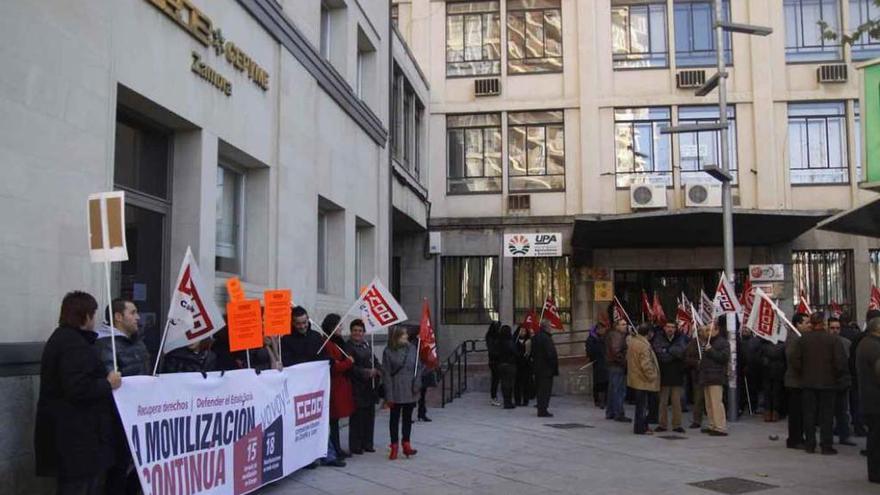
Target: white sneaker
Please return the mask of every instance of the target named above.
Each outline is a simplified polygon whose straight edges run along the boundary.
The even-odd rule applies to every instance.
[[[500,402],[496,399],[491,399],[490,402],[491,405],[496,407],[500,407],[501,406],[501,402]]]

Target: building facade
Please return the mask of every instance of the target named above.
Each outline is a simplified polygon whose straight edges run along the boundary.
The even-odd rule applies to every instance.
[[[722,267],[720,196],[717,183],[701,169],[719,164],[719,133],[670,135],[659,132],[667,125],[718,122],[717,94],[697,98],[693,89],[716,72],[712,2],[705,0],[508,0],[462,1],[396,0],[392,16],[428,75],[431,86],[431,212],[430,229],[439,240],[434,280],[445,339],[437,337],[445,354],[460,340],[480,336],[491,319],[515,323],[552,293],[571,329],[586,330],[606,307],[608,282],[636,320],[642,317],[638,302],[641,289],[658,293],[668,316],[682,290],[693,300],[701,288],[712,293]],[[725,0],[724,15],[735,22],[773,27],[773,34],[765,38],[727,34],[723,49],[728,66],[729,113],[738,289],[751,264],[784,265],[784,274],[772,287],[789,311],[802,290],[814,307],[827,308],[834,302],[853,315],[865,314],[870,284],[875,282],[880,244],[874,239],[830,233],[814,228],[821,219],[871,200],[875,195],[860,189],[859,79],[853,64],[880,55],[880,40],[864,37],[849,47],[823,37],[818,22],[844,32],[879,13],[869,0]],[[562,257],[511,257],[503,236],[522,233],[562,233]]]
[[[329,312],[343,313],[374,276],[388,284],[411,259],[424,260],[423,239],[428,217],[426,113],[430,103],[426,78],[390,22],[390,3],[378,0],[115,0],[96,2],[6,2],[0,8],[3,73],[0,89],[0,165],[6,176],[0,198],[3,232],[2,323],[0,327],[0,389],[5,397],[0,435],[9,441],[0,456],[0,478],[14,481],[9,493],[35,493],[44,487],[32,477],[32,422],[41,347],[56,325],[58,304],[66,291],[87,290],[105,306],[104,267],[88,262],[86,199],[90,193],[112,190],[126,191],[125,219],[129,261],[112,264],[113,295],[127,297],[138,305],[148,349],[157,351],[172,288],[187,247],[191,248],[219,306],[226,307],[225,280],[239,276],[249,297],[260,297],[267,288],[292,288],[294,303],[305,306],[318,321]],[[419,297],[406,308],[417,316]]]

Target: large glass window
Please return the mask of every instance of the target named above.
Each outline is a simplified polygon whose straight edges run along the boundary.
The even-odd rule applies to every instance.
[[[716,66],[716,38],[714,28],[714,2],[709,0],[675,0],[674,9],[676,65],[680,67],[691,67]],[[732,54],[730,33],[725,33],[724,44],[724,55],[726,64],[732,64]],[[730,0],[724,0],[722,16],[726,20],[730,20]]]
[[[562,70],[562,34],[560,0],[508,0],[507,28],[508,74],[557,72]]]
[[[789,139],[789,161],[791,184],[801,184],[845,183],[849,181],[847,151],[845,106],[843,102],[820,102],[816,103],[789,103],[788,115]]]
[[[853,252],[848,250],[809,250],[809,251],[792,251],[792,267],[794,283],[793,298],[793,305],[798,305],[801,291],[807,296],[813,310],[828,310],[832,301],[838,303],[845,312],[854,309],[853,262]]]
[[[838,41],[825,39],[819,22],[825,22],[832,31],[840,33],[840,21],[839,0],[784,0],[786,52],[786,61],[791,62],[803,62],[832,61],[841,59],[841,47]]]
[[[448,163],[447,192],[451,194],[501,192],[502,182],[501,153],[502,149],[501,118],[500,114],[474,114],[470,115],[447,115],[447,157]]]
[[[714,165],[721,166],[721,145],[720,132],[716,131],[678,134],[679,144],[679,165],[681,169],[682,184],[705,183],[712,183],[717,181],[702,170],[707,165]],[[718,123],[720,118],[718,106],[688,106],[679,108],[679,124],[699,124]],[[737,165],[736,154],[737,144],[736,137],[735,108],[731,106],[728,110],[729,134],[729,167],[735,183],[737,182]]]
[[[875,0],[849,0],[849,30],[853,31],[859,26],[869,21],[880,19],[880,5],[876,4]],[[868,33],[864,33],[852,44],[852,56],[853,60],[862,60],[880,57],[880,35],[873,37]]]
[[[116,121],[114,175],[114,180],[116,184],[131,190],[136,190],[151,196],[164,199],[168,199],[168,166],[170,155],[169,139],[167,134],[127,119],[120,118]]]
[[[614,0],[611,7],[613,58],[615,68],[667,67],[668,62],[666,7],[665,1],[647,3],[639,1],[627,0]]]
[[[501,62],[501,26],[499,1],[470,1],[468,2],[448,2],[446,6],[447,10],[447,45],[447,76],[475,76],[500,74]]]
[[[221,272],[237,274],[241,274],[241,268],[243,237],[242,227],[244,194],[243,193],[244,174],[229,166],[221,165],[217,167],[216,182],[216,220],[215,269]]]
[[[508,123],[509,187],[510,191],[542,191],[565,190],[565,152],[563,111],[523,112],[512,112],[508,114]]]
[[[317,280],[317,291],[326,294],[328,286],[328,270],[327,263],[328,255],[327,251],[328,219],[328,213],[319,209],[317,221],[317,256],[316,260]]]
[[[529,311],[535,309],[539,314],[548,295],[553,296],[563,322],[571,322],[571,296],[570,265],[568,257],[536,257],[532,258],[515,258],[513,266],[514,296],[514,322],[521,322]]]
[[[615,109],[615,129],[616,183],[617,187],[628,187],[633,184],[652,184],[672,186],[671,152],[670,137],[660,133],[660,128],[671,125],[671,116],[669,107],[651,107],[649,108],[637,108]]]
[[[496,256],[477,256],[473,257],[442,257],[443,281],[443,324],[483,324],[499,319],[498,307],[499,293],[499,268]]]

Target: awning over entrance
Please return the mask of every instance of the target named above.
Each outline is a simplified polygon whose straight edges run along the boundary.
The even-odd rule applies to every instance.
[[[574,249],[621,248],[703,247],[722,245],[722,220],[720,207],[614,215],[584,215],[576,218],[572,242]],[[832,216],[833,211],[779,211],[734,209],[734,245],[752,246],[776,244],[792,240],[815,226],[822,220]]]
[[[841,233],[859,235],[873,237],[880,237],[880,198],[866,204],[838,214],[819,223],[818,228],[824,230]]]

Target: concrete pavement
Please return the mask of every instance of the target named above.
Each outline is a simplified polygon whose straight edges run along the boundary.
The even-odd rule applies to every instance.
[[[414,424],[413,443],[420,453],[412,459],[387,460],[388,411],[378,413],[376,428],[377,453],[350,458],[346,468],[321,467],[315,470],[302,470],[258,493],[278,495],[310,495],[314,494],[359,495],[402,493],[418,495],[443,494],[710,494],[715,492],[688,484],[732,476],[776,486],[754,493],[807,495],[837,493],[851,495],[880,493],[880,486],[867,482],[865,459],[857,453],[864,445],[864,438],[856,439],[860,447],[838,447],[839,456],[811,455],[785,448],[785,423],[765,424],[755,417],[730,425],[730,437],[710,437],[688,429],[684,439],[673,440],[660,437],[670,435],[633,436],[632,425],[611,422],[583,396],[554,397],[550,406],[555,418],[537,418],[533,407],[506,410],[488,405],[486,394],[470,393],[441,409],[431,409],[429,413],[435,422]],[[561,430],[546,425],[570,423],[588,426]],[[769,440],[775,434],[780,440]]]

